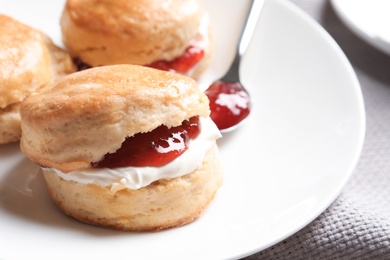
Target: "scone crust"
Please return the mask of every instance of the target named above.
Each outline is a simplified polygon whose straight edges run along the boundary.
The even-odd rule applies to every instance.
[[[51,61],[51,68],[53,75],[54,73],[54,79],[52,80],[56,80],[62,77],[75,72],[77,71],[77,68],[71,56],[67,51],[60,47],[55,44],[49,36],[41,32],[41,35],[44,42],[49,52]]]
[[[53,79],[54,75],[51,69],[51,64],[50,55],[40,32],[8,16],[0,14],[0,83],[0,108],[4,108],[9,105],[22,101],[26,96],[38,88],[47,84]]]
[[[2,109],[0,107],[0,144],[15,142],[19,141],[21,136],[21,120],[20,116],[19,111],[20,102],[19,102],[8,106],[7,107]]]
[[[126,137],[132,136],[136,133],[149,132],[162,124],[169,127],[179,125],[185,120],[193,116],[201,116],[206,117],[210,114],[208,98],[200,89],[195,80],[185,76],[136,65],[113,65],[93,68],[66,76],[39,92],[34,93],[24,100],[20,109],[22,121],[22,128],[21,149],[33,162],[46,167],[52,167],[65,172],[84,167],[88,167],[91,162],[99,161],[105,154],[114,152],[119,148]]]
[[[187,47],[190,46],[199,33],[202,21],[207,15],[196,0],[134,0],[130,1],[120,0],[68,0],[64,8],[60,22],[64,44],[73,56],[80,57],[83,61],[92,66],[119,64],[125,63],[130,64],[147,65],[157,60],[171,60],[182,55]]]
[[[75,66],[70,55],[64,50],[55,45],[47,35],[20,22],[8,16],[0,15],[0,109],[0,144],[2,144],[19,141],[21,134],[19,108],[21,101],[31,93],[55,80],[76,70]]]
[[[222,184],[222,174],[220,164],[218,148],[215,144],[206,155],[202,166],[193,172],[186,175],[169,180],[160,180],[138,190],[122,190],[112,193],[109,187],[105,187],[95,184],[83,184],[72,181],[65,181],[52,170],[47,170],[43,172],[50,196],[59,208],[66,214],[83,222],[103,227],[129,231],[155,231],[183,225],[192,221],[201,215],[209,204]]]

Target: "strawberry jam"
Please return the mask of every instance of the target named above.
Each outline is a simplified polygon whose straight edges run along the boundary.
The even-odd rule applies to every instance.
[[[145,66],[157,69],[167,71],[172,71],[180,73],[186,73],[192,68],[201,60],[203,59],[204,55],[204,50],[198,47],[194,46],[189,46],[185,51],[183,55],[171,61],[159,60]],[[84,70],[92,67],[91,66],[82,61],[80,58],[74,58],[73,61],[76,66],[78,71]]]
[[[172,71],[180,73],[185,73],[187,72],[197,64],[204,56],[204,50],[198,47],[194,46],[189,46],[185,51],[183,55],[171,61],[159,60],[152,63],[147,66],[150,67],[161,70],[168,71]]]
[[[243,120],[249,115],[251,106],[250,99],[249,95],[240,87],[239,83],[233,83],[227,82],[217,81],[210,86],[205,92],[208,97],[210,101],[211,118],[220,130],[228,128],[237,124]]]
[[[199,117],[196,116],[184,121],[180,126],[169,128],[164,125],[162,125],[150,132],[144,133],[139,133],[127,138],[122,144],[122,146],[114,153],[106,154],[102,160],[91,164],[96,168],[108,167],[106,168],[126,167],[133,166],[138,167],[147,166],[160,167],[170,162],[185,152],[188,148],[188,143],[190,139],[194,139],[199,135],[200,131]]]
[[[77,69],[77,71],[80,71],[85,70],[91,68],[91,66],[82,61],[80,58],[76,57],[77,58],[73,58],[73,61]]]

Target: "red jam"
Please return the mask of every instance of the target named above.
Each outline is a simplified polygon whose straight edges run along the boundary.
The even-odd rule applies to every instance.
[[[228,128],[237,124],[243,120],[249,115],[251,106],[250,99],[249,95],[240,87],[239,83],[231,83],[227,82],[217,81],[210,86],[205,92],[208,97],[210,101],[211,118],[220,130]]]
[[[150,132],[144,133],[138,133],[131,137],[126,138],[121,147],[114,153],[106,154],[102,160],[91,164],[96,168],[101,168],[105,167],[110,168],[136,166],[134,167],[151,166],[158,167],[167,164],[185,152],[188,148],[188,143],[190,139],[194,139],[199,135],[200,131],[199,117],[193,117],[188,120],[185,120],[180,126],[169,128],[163,125],[162,125]]]
[[[80,71],[85,70],[91,68],[91,66],[82,61],[80,58],[76,57],[77,58],[73,58],[73,61],[77,69],[77,71]]]
[[[191,46],[186,49],[184,54],[181,56],[171,61],[159,60],[154,62],[147,66],[157,69],[167,71],[174,71],[180,73],[185,73],[187,72],[197,64],[204,56],[204,50],[198,47],[194,46]]]
[[[203,59],[204,55],[204,50],[198,47],[194,46],[189,46],[185,51],[183,55],[171,61],[159,60],[147,65],[147,67],[151,67],[157,69],[167,71],[172,71],[180,73],[186,73],[196,65],[199,61]],[[76,66],[78,71],[84,70],[92,67],[91,66],[82,61],[80,58],[74,58],[74,63]]]

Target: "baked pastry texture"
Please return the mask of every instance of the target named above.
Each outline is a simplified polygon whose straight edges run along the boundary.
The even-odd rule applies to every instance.
[[[197,79],[207,67],[209,63],[212,51],[211,31],[208,14],[203,10],[197,0],[119,0],[115,1],[107,0],[67,0],[60,20],[63,42],[73,57],[77,57],[87,64],[93,67],[102,65],[125,64],[134,64],[148,66],[166,70],[172,70]],[[190,62],[194,62],[194,67]]]
[[[218,149],[216,141],[220,136],[219,130],[211,120],[208,100],[195,81],[189,77],[142,66],[123,64],[97,67],[74,73],[62,78],[46,88],[32,94],[23,101],[20,110],[22,125],[21,149],[33,162],[42,167],[49,193],[54,201],[63,212],[81,221],[100,226],[123,230],[141,231],[150,230],[159,230],[182,225],[192,221],[202,213],[213,198],[222,183],[222,176]],[[200,135],[188,143],[188,150],[170,162],[159,166],[96,167],[96,163],[101,161],[109,155],[115,156],[128,138],[152,132],[161,126],[169,129],[181,126],[191,118],[199,118],[200,126]]]
[[[75,67],[69,54],[54,44],[49,37],[45,35],[41,32],[22,23],[9,16],[0,14],[0,93],[0,144],[8,143],[18,141],[21,135],[19,109],[20,102],[30,94],[39,88],[48,84],[57,78],[75,71]]]

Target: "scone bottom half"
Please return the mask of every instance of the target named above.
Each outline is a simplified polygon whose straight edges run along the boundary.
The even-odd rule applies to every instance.
[[[217,144],[218,134],[211,134],[201,129],[210,125],[208,100],[194,80],[182,75],[136,65],[112,65],[92,68],[66,76],[41,91],[32,94],[22,102],[20,110],[22,121],[22,136],[20,144],[22,152],[36,164],[41,166],[50,196],[59,208],[66,214],[86,223],[120,230],[135,231],[159,230],[184,225],[199,217],[209,204],[222,184],[222,175]],[[173,149],[168,155],[154,154],[139,147],[148,143],[160,134],[172,134],[182,140],[182,147]],[[191,151],[196,143],[208,145],[198,163],[187,172],[175,175],[179,165],[187,165],[179,161],[192,159]],[[153,169],[140,179],[148,180],[149,176],[161,176],[150,178],[148,183],[138,187],[138,179],[130,176],[141,176],[146,168]],[[102,173],[115,184],[109,185],[97,177]],[[124,176],[118,177],[119,172],[114,169],[126,169]],[[134,179],[134,184],[126,184]],[[126,165],[129,161],[133,160],[130,165]]]

